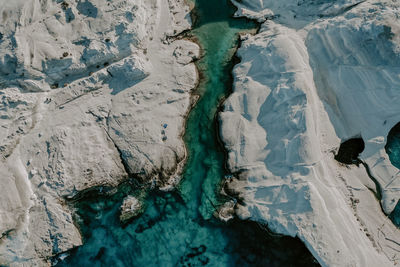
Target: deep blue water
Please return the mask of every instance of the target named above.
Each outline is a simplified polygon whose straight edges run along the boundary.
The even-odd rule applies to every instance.
[[[196,0],[196,21],[191,35],[199,41],[204,51],[204,56],[197,64],[202,74],[202,79],[197,91],[201,98],[190,114],[187,125],[185,140],[189,154],[188,162],[183,174],[183,180],[177,190],[168,193],[152,191],[145,198],[145,212],[125,227],[121,226],[118,218],[120,205],[127,194],[141,194],[141,190],[134,181],[120,186],[117,193],[110,196],[94,194],[87,196],[74,204],[77,211],[76,221],[84,238],[84,245],[74,250],[68,258],[58,264],[60,266],[236,266],[309,266],[318,265],[302,243],[297,239],[286,237],[273,236],[254,222],[235,220],[227,224],[217,221],[212,215],[214,207],[225,201],[219,194],[220,184],[226,173],[224,166],[224,151],[218,143],[215,118],[218,105],[230,91],[231,79],[232,57],[238,42],[238,32],[255,29],[257,25],[244,19],[232,19],[234,9],[227,0]]]

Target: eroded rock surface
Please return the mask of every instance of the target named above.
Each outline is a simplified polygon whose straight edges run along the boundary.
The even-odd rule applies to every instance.
[[[121,208],[120,220],[122,224],[126,224],[127,223],[132,219],[140,214],[143,210],[143,206],[141,202],[138,198],[128,195],[123,201]]]
[[[191,104],[190,93],[197,83],[197,74],[193,61],[198,55],[198,46],[186,40],[175,40],[174,36],[191,27],[189,8],[182,0],[156,0],[112,1],[104,0],[66,1],[54,0],[48,1],[4,1],[0,6],[0,139],[0,168],[2,193],[0,197],[0,265],[20,266],[47,265],[51,257],[81,244],[80,233],[73,223],[71,213],[64,200],[92,187],[117,185],[131,174],[144,182],[164,188],[173,186],[185,157],[185,148],[181,139],[185,117]]]
[[[228,166],[236,175],[227,189],[241,200],[236,209],[238,216],[262,222],[275,232],[300,237],[322,266],[391,266],[399,263],[400,257],[400,232],[384,213],[389,214],[394,208],[400,197],[399,171],[390,162],[384,148],[388,131],[400,120],[399,92],[399,20],[397,15],[400,7],[398,3],[390,1],[260,1],[245,0],[234,2],[239,8],[237,15],[245,15],[263,22],[259,33],[254,36],[244,36],[238,54],[241,60],[234,70],[234,92],[228,99],[220,116],[222,138],[228,153]],[[368,173],[363,165],[344,165],[334,160],[342,140],[347,140],[356,136],[363,138],[366,147],[358,157],[368,166]],[[374,197],[382,193],[381,202]],[[370,175],[380,186],[376,186]]]

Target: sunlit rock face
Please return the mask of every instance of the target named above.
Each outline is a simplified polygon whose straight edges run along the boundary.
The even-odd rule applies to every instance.
[[[81,237],[72,220],[71,213],[64,200],[93,187],[115,186],[130,175],[138,177],[142,182],[165,188],[171,187],[177,181],[176,177],[185,158],[185,151],[182,138],[184,120],[190,105],[190,91],[195,87],[197,80],[196,68],[192,62],[198,55],[198,45],[185,40],[174,41],[174,36],[190,27],[189,7],[182,1],[121,1],[96,0],[74,1],[48,1],[31,0],[27,1],[2,1],[0,8],[0,152],[0,182],[2,190],[0,208],[0,265],[45,264],[51,256],[81,244]]]
[[[237,14],[255,18],[262,23],[259,33],[254,36],[244,36],[238,54],[241,61],[234,69],[234,92],[227,100],[220,115],[222,139],[228,152],[228,168],[237,174],[227,188],[242,200],[236,212],[240,217],[265,222],[273,231],[299,237],[323,266],[390,266],[398,263],[400,234],[399,230],[387,216],[394,210],[399,198],[400,181],[397,168],[392,165],[384,148],[388,131],[400,120],[399,89],[399,22],[397,15],[400,5],[390,1],[260,1],[244,0],[233,3],[239,7]],[[339,150],[341,143],[354,137],[363,139],[364,147],[359,146],[355,155],[345,155],[343,163],[335,161],[335,155],[343,155],[343,148]]]
[[[301,0],[297,1],[287,0],[278,1],[270,0],[259,0],[255,1],[249,0],[231,0],[239,9],[236,15],[239,16],[245,16],[256,20],[263,23],[267,19],[272,19],[284,25],[288,25],[292,28],[299,29],[319,18],[330,17],[341,15],[360,3],[363,2],[358,0]]]

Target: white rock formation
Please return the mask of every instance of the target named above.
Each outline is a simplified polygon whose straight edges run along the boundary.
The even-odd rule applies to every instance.
[[[297,1],[243,0],[235,3],[239,8],[237,15],[244,15],[264,21],[259,33],[254,36],[245,36],[238,52],[241,62],[234,69],[234,92],[227,100],[220,116],[222,139],[228,152],[228,166],[237,176],[228,186],[228,190],[238,195],[246,205],[237,205],[237,214],[241,217],[264,222],[275,232],[299,237],[305,244],[322,266],[390,266],[400,263],[400,232],[383,212],[390,213],[400,198],[400,185],[399,170],[392,166],[384,149],[388,132],[400,120],[399,89],[400,81],[399,18],[400,4],[392,1]],[[341,142],[355,136],[363,137],[366,147],[360,157],[367,165],[382,188],[382,202],[378,202],[372,192],[378,190],[363,166],[346,166],[334,160],[334,154],[339,148]]]
[[[191,105],[190,93],[197,83],[197,73],[192,60],[198,56],[198,46],[191,42],[171,37],[191,27],[189,8],[182,0],[135,0],[131,1],[85,0],[80,1],[66,0],[32,0],[16,1],[0,0],[0,174],[1,193],[0,198],[0,265],[22,266],[47,265],[51,256],[58,254],[81,244],[80,233],[73,223],[70,210],[64,199],[96,186],[115,186],[127,177],[128,173],[160,187],[167,188],[177,181],[176,176],[185,158],[185,148],[181,139],[185,117]]]
[[[125,197],[121,206],[120,219],[121,223],[124,224],[128,222],[133,218],[139,215],[143,210],[143,205],[139,199],[133,196],[129,195],[130,196]]]

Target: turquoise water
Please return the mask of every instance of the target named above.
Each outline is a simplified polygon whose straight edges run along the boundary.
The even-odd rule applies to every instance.
[[[183,180],[177,190],[168,193],[155,191],[149,192],[145,199],[146,212],[123,228],[118,220],[119,208],[124,197],[128,194],[139,194],[140,188],[133,180],[119,187],[118,192],[110,196],[95,194],[75,203],[78,215],[76,219],[84,238],[84,245],[74,250],[68,258],[58,264],[60,266],[235,266],[316,266],[314,259],[298,239],[274,236],[259,227],[258,223],[235,220],[227,224],[219,223],[212,215],[215,207],[225,200],[218,195],[220,183],[226,174],[224,167],[224,153],[217,141],[215,116],[219,103],[229,93],[231,82],[230,76],[232,58],[237,44],[238,33],[245,30],[255,29],[256,25],[243,19],[231,19],[234,10],[227,0],[199,0],[195,1],[197,19],[191,34],[201,43],[205,56],[197,63],[203,77],[197,92],[201,97],[195,108],[191,112],[188,120],[185,141],[190,155],[183,176]]]
[[[400,123],[399,123],[393,127],[390,131],[387,137],[387,143],[385,147],[387,153],[392,164],[399,169],[400,169]],[[400,227],[400,201],[396,206],[395,210],[390,215],[389,217],[394,223],[397,227]]]
[[[238,33],[243,31],[256,30],[257,25],[245,19],[233,19],[232,15],[234,11],[228,1],[220,0],[216,1],[196,0],[196,15],[197,19],[194,28],[191,33],[200,43],[205,56],[198,62],[197,66],[202,74],[202,79],[197,91],[201,98],[189,116],[185,137],[185,142],[189,151],[189,156],[182,182],[179,187],[182,196],[193,211],[199,210],[204,218],[210,218],[214,209],[219,203],[219,185],[225,175],[224,162],[224,152],[217,142],[217,136],[215,116],[219,104],[229,92],[232,83],[230,73],[233,65],[231,62],[238,43]]]

